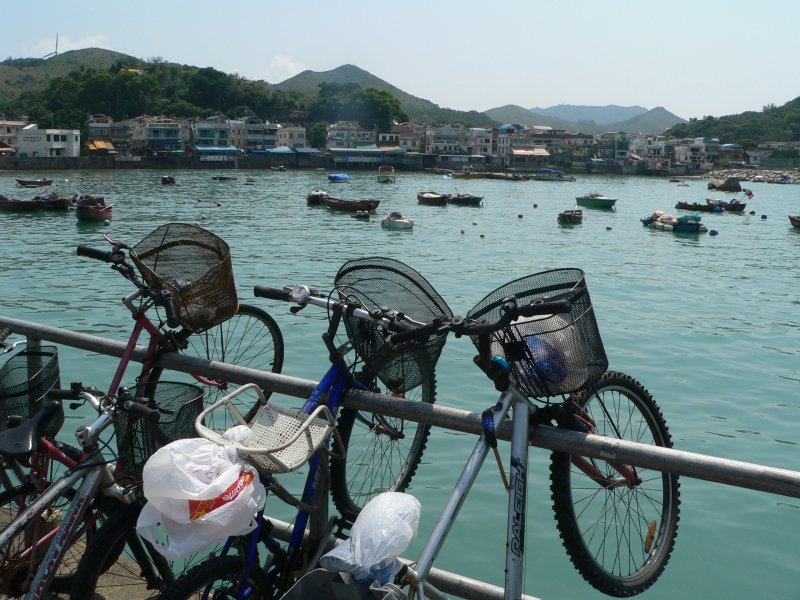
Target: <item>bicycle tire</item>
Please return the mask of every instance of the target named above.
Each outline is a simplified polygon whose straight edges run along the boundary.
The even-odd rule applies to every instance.
[[[430,426],[402,419],[382,416],[397,431],[403,431],[404,438],[397,439],[383,432],[381,427],[376,425],[376,414],[343,407],[337,420],[337,428],[347,453],[343,459],[333,448],[330,462],[331,480],[330,484],[332,500],[342,516],[352,524],[366,503],[380,493],[388,491],[406,491],[420,463],[430,432]],[[405,393],[405,399],[429,403],[435,403],[436,387],[435,373],[414,390]],[[358,417],[360,413],[366,423]]]
[[[222,600],[226,598],[236,598],[237,587],[241,579],[245,564],[244,558],[237,555],[230,555],[211,558],[191,568],[166,589],[162,595],[160,600],[188,600],[192,598],[201,598],[206,587],[211,585],[212,589],[207,597]],[[252,590],[250,597],[260,600],[269,600],[274,596],[268,579],[258,565],[254,565],[249,574],[248,583]]]
[[[26,579],[30,564],[29,559],[19,558],[32,547],[34,532],[38,532],[39,537],[59,527],[64,512],[71,503],[76,491],[68,489],[58,496],[52,503],[41,510],[38,516],[0,551],[0,598],[10,598],[19,597],[27,592],[31,582]],[[65,592],[70,589],[85,547],[96,534],[97,529],[96,522],[99,517],[97,506],[90,506],[83,518],[83,525],[79,528],[77,537],[67,542],[62,559],[50,587],[50,592]],[[0,493],[0,530],[4,529],[39,494],[31,484],[23,484],[17,487]],[[35,566],[31,572],[35,575],[39,563],[43,558],[49,547],[49,543],[45,543],[27,554],[35,554]]]
[[[570,453],[553,452],[551,456],[551,494],[557,527],[565,549],[575,567],[586,581],[599,591],[612,596],[623,597],[638,594],[652,585],[664,570],[675,544],[679,518],[679,483],[677,475],[637,467],[636,472],[643,482],[634,486],[624,485],[606,489],[591,481],[587,475],[572,465]],[[648,391],[637,381],[624,373],[606,372],[590,393],[581,391],[570,398],[594,421],[598,435],[672,448],[671,437],[661,411]],[[607,462],[583,457],[604,472],[614,477],[617,473]]]
[[[138,536],[135,527],[142,506],[138,504],[122,506],[112,513],[87,546],[85,552],[76,569],[70,594],[70,600],[93,600],[97,590],[114,590],[114,594],[127,598],[146,598],[149,593],[154,597],[175,580],[170,562],[165,558],[149,543]],[[148,568],[158,574],[158,580],[149,585],[144,575],[142,564],[144,560],[150,561]]]
[[[194,357],[277,373],[281,372],[284,359],[284,343],[281,331],[274,318],[262,309],[249,305],[242,304],[235,315],[224,322],[203,332],[191,335],[187,340],[188,346],[182,353]],[[154,367],[150,373],[148,381],[156,383],[159,379],[197,383],[190,375],[171,371],[166,376],[162,367]],[[222,387],[204,386],[204,402],[207,407],[232,391],[231,384],[220,382]],[[212,429],[223,430],[235,423],[231,422],[207,424]],[[215,411],[210,418],[220,420],[229,411]],[[251,418],[253,413],[248,412],[253,406],[242,404],[245,418]],[[267,399],[271,392],[264,390],[264,394]],[[256,398],[252,396],[248,399],[253,402]],[[240,397],[243,404],[246,398]]]

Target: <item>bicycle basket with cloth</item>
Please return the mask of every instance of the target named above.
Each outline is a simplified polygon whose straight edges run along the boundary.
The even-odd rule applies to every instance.
[[[59,387],[60,374],[57,347],[45,345],[43,346],[28,346],[9,358],[0,370],[0,431],[8,428],[10,418],[24,420],[37,412],[41,407],[42,402],[50,388]],[[54,435],[60,428],[63,423],[63,412],[60,419],[55,419],[47,428],[46,435]]]
[[[156,423],[143,418],[132,418],[128,411],[118,410],[114,412],[114,425],[120,462],[126,475],[138,481],[141,477],[141,471],[150,456],[163,446],[180,439],[195,437],[194,421],[203,409],[203,390],[200,386],[183,383],[158,381],[152,390],[148,389],[148,384],[137,385],[128,390],[134,398],[147,398],[147,405],[159,411],[159,419]]]
[[[159,227],[134,246],[130,255],[148,286],[158,291],[166,291],[172,294],[183,326],[195,332],[203,331],[226,320],[235,314],[238,309],[238,300],[235,288],[229,245],[216,235],[198,226],[180,223],[171,223]]]
[[[340,269],[335,278],[335,287],[341,298],[351,302],[358,302],[368,311],[375,308],[388,307],[419,323],[427,323],[436,318],[452,319],[453,314],[446,302],[422,275],[408,265],[394,259],[382,257],[370,257],[348,261]],[[376,324],[345,313],[343,317],[348,337],[369,371],[374,374],[394,393],[403,393],[413,389],[433,376],[435,366],[447,339],[447,334],[431,334],[426,341],[415,341],[398,346],[390,345],[388,332]]]
[[[508,283],[490,293],[468,312],[469,319],[495,321],[500,317],[500,311],[506,299],[515,297],[518,307],[532,302],[569,300],[572,308],[567,313],[518,318],[503,329],[492,334],[492,354],[500,356],[510,363],[512,380],[524,394],[532,398],[550,397],[575,392],[594,382],[607,370],[608,364],[583,273],[580,269],[569,268],[551,270],[527,276]],[[472,336],[473,344],[478,345],[478,336]]]

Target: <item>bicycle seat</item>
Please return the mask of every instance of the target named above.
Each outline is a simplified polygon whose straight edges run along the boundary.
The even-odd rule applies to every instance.
[[[40,410],[29,419],[16,427],[0,432],[0,455],[15,457],[22,457],[30,455],[36,448],[39,439],[52,421],[60,418],[63,422],[64,415],[62,406],[60,401],[49,401]]]

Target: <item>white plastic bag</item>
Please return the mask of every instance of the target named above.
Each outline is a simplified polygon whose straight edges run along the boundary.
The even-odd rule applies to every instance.
[[[220,446],[208,440],[193,438],[173,442],[161,448],[150,457],[143,469],[143,492],[148,501],[137,520],[137,531],[169,559],[181,558],[229,536],[245,534],[256,527],[254,516],[265,501],[266,493],[255,469],[241,461],[232,446]]]
[[[323,556],[320,560],[320,565],[328,571],[339,571],[352,574],[357,583],[374,579],[381,584],[386,584],[402,566],[397,558],[408,546],[411,540],[416,536],[421,508],[419,501],[413,495],[397,492],[385,492],[375,497],[363,507],[351,529],[351,537]]]

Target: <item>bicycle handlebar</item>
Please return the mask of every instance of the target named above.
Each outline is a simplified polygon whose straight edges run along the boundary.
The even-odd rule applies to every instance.
[[[98,249],[85,245],[79,245],[77,248],[77,255],[87,257],[109,263],[113,262],[112,259],[112,252]]]

